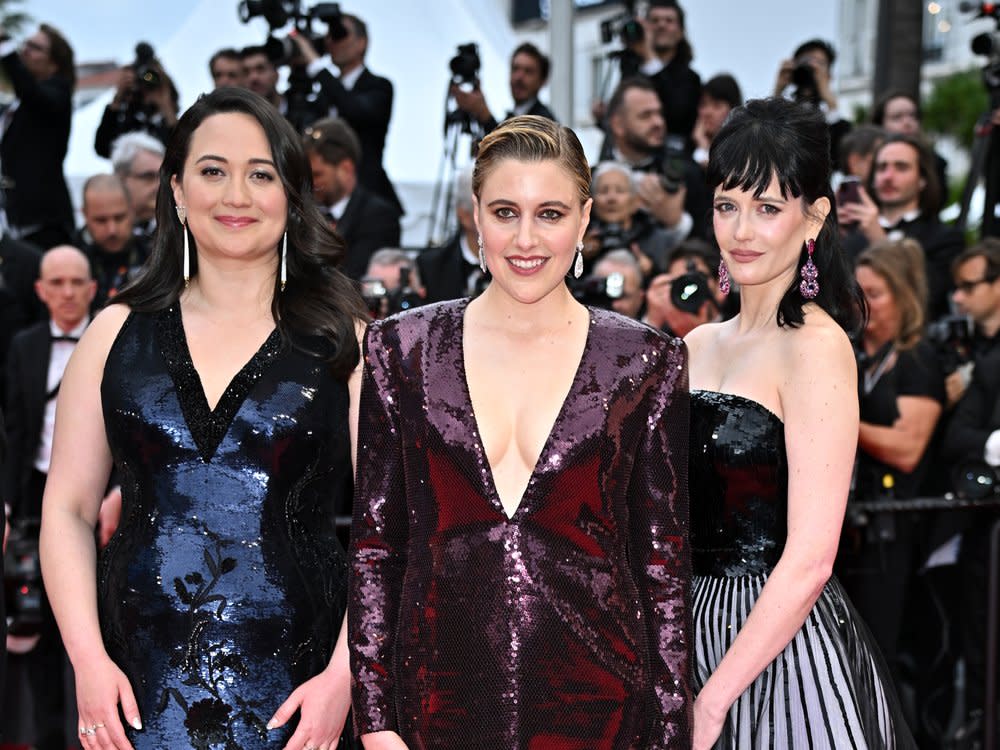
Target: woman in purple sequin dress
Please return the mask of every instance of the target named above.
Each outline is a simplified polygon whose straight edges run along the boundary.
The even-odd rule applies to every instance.
[[[714,192],[714,230],[721,249],[720,286],[739,283],[742,309],[732,321],[695,328],[686,338],[691,352],[691,537],[694,573],[695,749],[754,750],[765,748],[908,748],[913,746],[875,642],[831,574],[847,500],[859,424],[856,367],[847,332],[860,324],[864,308],[838,245],[836,215],[830,187],[827,126],[820,111],[782,100],[753,101],[733,111],[713,143],[707,172]]]
[[[365,342],[349,602],[354,716],[366,748],[503,748],[507,750],[613,750],[690,747],[688,555],[687,544],[687,377],[684,345],[614,313],[586,308],[575,301],[565,283],[589,220],[589,169],[573,132],[543,118],[518,116],[484,138],[472,183],[482,259],[493,278],[479,298],[428,306],[371,325]]]

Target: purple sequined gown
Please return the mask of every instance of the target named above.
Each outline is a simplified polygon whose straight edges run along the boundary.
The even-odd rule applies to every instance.
[[[462,338],[466,300],[425,307],[370,326],[366,340],[349,591],[349,616],[355,716],[359,733],[396,730],[411,748],[493,748],[507,750],[612,750],[690,747],[689,566],[686,487],[688,406],[686,359],[683,345],[613,313],[593,309],[587,343],[573,383],[516,513],[508,519],[496,492],[476,424],[465,377]]]
[[[700,690],[731,646],[783,551],[788,530],[788,471],[783,421],[759,403],[737,395],[710,391],[693,391],[691,401],[691,540],[694,574],[694,617],[695,689]],[[813,750],[897,750],[915,748],[878,648],[835,578],[831,578],[791,642],[732,705],[716,750],[808,749]]]

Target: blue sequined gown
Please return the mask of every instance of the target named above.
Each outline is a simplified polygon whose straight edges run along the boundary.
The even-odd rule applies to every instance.
[[[782,421],[761,404],[737,395],[695,390],[691,399],[691,444],[689,484],[691,496],[691,539],[694,576],[694,621],[695,691],[699,691],[722,659],[746,619],[770,573],[783,552],[787,531],[787,462]],[[796,636],[733,705],[716,748],[722,750],[803,749],[822,750],[914,748],[884,663],[867,628],[861,622],[836,579],[830,580]]]
[[[346,561],[333,527],[336,507],[349,499],[352,488],[346,383],[335,380],[318,356],[283,344],[276,330],[230,384],[214,411],[210,411],[186,344],[178,307],[155,314],[131,313],[109,352],[101,388],[107,435],[123,489],[122,523],[99,562],[99,612],[106,649],[131,680],[145,729],[127,732],[136,750],[175,748],[242,750],[283,747],[292,730],[266,731],[265,724],[294,688],[323,669],[329,661],[345,609]],[[310,338],[297,343],[321,353],[326,342]]]
[[[473,412],[464,370],[463,323],[467,300],[424,307],[369,325],[361,399],[349,614],[355,719],[361,733],[396,730],[412,750],[661,750],[690,747],[689,554],[687,543],[687,372],[684,346],[615,313],[592,309],[586,346],[574,380],[517,509],[508,517],[497,494]]]

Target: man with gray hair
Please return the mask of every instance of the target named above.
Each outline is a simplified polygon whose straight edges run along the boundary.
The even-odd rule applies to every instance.
[[[114,172],[124,183],[131,200],[134,222],[133,233],[149,245],[155,230],[155,212],[157,193],[159,186],[159,172],[165,152],[165,147],[159,140],[142,131],[134,131],[119,137],[112,146],[111,159]]]
[[[453,206],[458,224],[458,230],[452,240],[443,246],[426,248],[417,256],[417,265],[426,290],[427,303],[456,299],[466,296],[473,296],[481,290],[486,277],[479,265],[477,250],[477,232],[473,217],[472,164],[457,172],[453,196]]]

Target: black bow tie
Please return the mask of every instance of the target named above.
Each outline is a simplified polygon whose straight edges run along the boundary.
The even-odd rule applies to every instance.
[[[49,339],[53,342],[71,342],[75,343],[79,341],[79,337],[67,335],[51,335]]]

